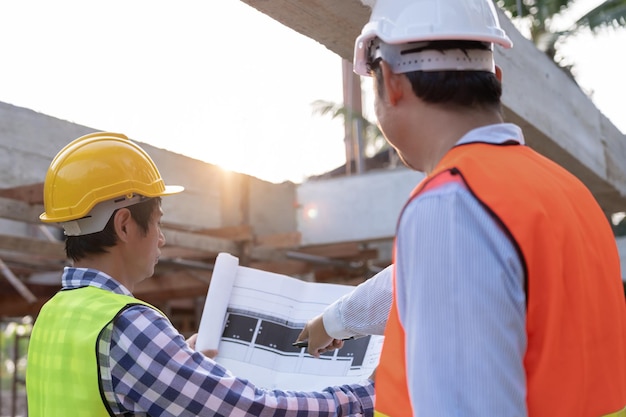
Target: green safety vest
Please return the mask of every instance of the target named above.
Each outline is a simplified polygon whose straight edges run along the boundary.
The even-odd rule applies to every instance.
[[[66,417],[74,415],[98,417],[113,415],[104,396],[101,385],[98,358],[98,338],[104,328],[124,309],[130,306],[140,304],[151,306],[130,296],[118,294],[91,286],[70,290],[60,291],[42,307],[33,327],[29,344],[26,374],[26,382],[28,413],[30,417]]]

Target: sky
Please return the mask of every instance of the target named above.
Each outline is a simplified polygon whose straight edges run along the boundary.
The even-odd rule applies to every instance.
[[[322,45],[278,23],[238,0],[120,0],[98,1],[70,0],[0,0],[0,101],[100,130],[124,133],[131,138],[272,182],[292,181],[298,183],[343,164],[345,160],[344,135],[341,121],[315,113],[312,104],[316,99],[342,103],[341,59]],[[563,53],[574,62],[578,81],[597,106],[622,132],[626,132],[626,119],[620,103],[626,95],[626,85],[623,81],[623,51],[626,44],[626,28],[618,32],[607,31],[598,37],[580,36],[562,47]],[[583,11],[597,4],[599,0],[578,0]],[[363,113],[372,120],[373,109],[366,99]]]

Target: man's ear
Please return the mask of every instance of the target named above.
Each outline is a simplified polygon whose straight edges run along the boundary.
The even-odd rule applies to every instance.
[[[128,241],[129,235],[129,226],[132,221],[132,217],[130,211],[126,208],[122,208],[117,211],[114,216],[114,228],[117,235],[120,240],[125,242]]]
[[[403,88],[403,83],[401,83],[407,79],[403,74],[398,75],[393,72],[387,62],[381,61],[380,63],[381,67],[385,94],[387,95],[387,101],[392,105],[396,105],[398,101],[402,98],[404,93]]]
[[[502,81],[502,71],[500,67],[496,65],[495,66],[495,74],[497,78],[501,83]]]

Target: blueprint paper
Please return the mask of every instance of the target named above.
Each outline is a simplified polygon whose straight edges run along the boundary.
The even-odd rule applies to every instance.
[[[292,344],[308,320],[320,314],[325,307],[355,287],[345,285],[308,282],[284,275],[239,266],[237,257],[222,252],[218,255],[201,320],[196,349],[217,348],[219,353],[215,360],[239,377],[248,379],[259,387],[270,389],[297,390],[320,390],[328,386],[359,382],[368,378],[377,366],[383,340],[382,336],[371,336],[345,341],[342,349],[326,353],[319,358],[315,358],[305,353],[305,348],[295,348]]]

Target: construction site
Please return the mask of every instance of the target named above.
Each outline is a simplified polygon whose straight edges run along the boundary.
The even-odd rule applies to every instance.
[[[167,241],[153,277],[140,283],[133,295],[163,310],[181,333],[189,335],[196,333],[217,254],[225,252],[237,256],[241,265],[291,276],[307,281],[358,285],[390,264],[397,217],[410,192],[423,176],[395,163],[372,164],[354,159],[332,173],[298,183],[271,183],[139,142],[153,159],[166,182],[185,186],[185,193],[163,200],[163,232]],[[51,159],[70,140],[101,129],[97,126],[85,126],[0,102],[0,316],[2,333],[12,330],[13,337],[0,339],[0,364],[9,361],[14,364],[12,370],[0,365],[1,398],[0,416],[26,416],[23,363],[30,325],[37,317],[39,309],[59,290],[61,270],[71,263],[65,258],[63,229],[55,225],[43,225],[38,219],[43,210],[43,181]],[[587,185],[609,218],[626,210],[626,143],[623,135],[594,105],[577,84],[516,30],[503,13],[500,22],[515,44],[514,50],[496,50],[496,60],[508,77],[503,99],[505,120],[521,126],[529,146],[568,169]],[[355,40],[369,16],[369,9],[358,0],[277,0],[271,1],[241,0],[280,23],[326,46],[350,64]],[[621,257],[626,256],[626,245],[618,238]],[[355,99],[344,94],[346,104]]]

